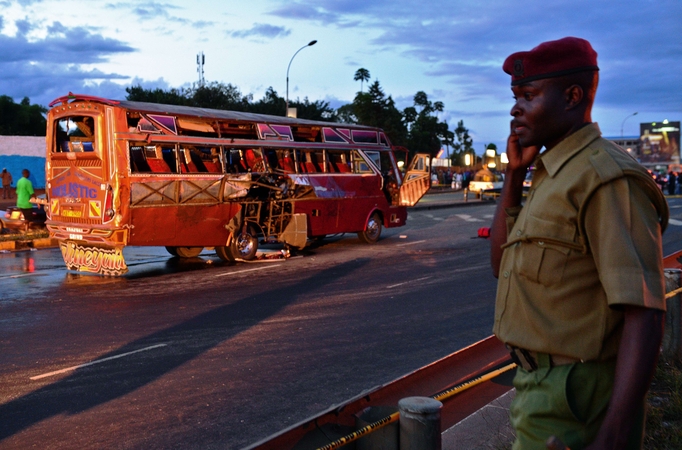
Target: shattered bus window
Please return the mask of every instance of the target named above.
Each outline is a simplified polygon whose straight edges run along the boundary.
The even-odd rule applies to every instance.
[[[56,144],[52,149],[53,152],[93,152],[95,149],[95,133],[94,118],[89,116],[71,116],[60,119],[55,125],[56,140]]]

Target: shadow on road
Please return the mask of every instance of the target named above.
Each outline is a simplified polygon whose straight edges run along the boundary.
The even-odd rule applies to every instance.
[[[229,339],[271,317],[296,300],[300,293],[322,290],[329,281],[342,278],[362,268],[368,261],[363,259],[349,262],[318,272],[292,285],[267,291],[257,298],[247,297],[230,304],[213,309],[177,325],[149,335],[101,356],[100,360],[161,344],[167,345],[148,352],[143,352],[79,369],[69,376],[0,406],[0,441],[46,419],[62,414],[77,414],[128,394],[154,381]]]

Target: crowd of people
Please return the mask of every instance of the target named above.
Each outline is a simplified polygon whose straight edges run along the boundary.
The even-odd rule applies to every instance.
[[[651,175],[664,193],[668,195],[675,195],[682,194],[682,173],[676,171],[670,170],[667,174],[663,172],[658,173],[650,171]]]

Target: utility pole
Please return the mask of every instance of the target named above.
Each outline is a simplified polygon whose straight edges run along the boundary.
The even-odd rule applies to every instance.
[[[199,87],[203,87],[205,82],[204,77],[204,72],[205,56],[203,52],[203,51],[198,54],[197,55],[197,71],[199,75]]]

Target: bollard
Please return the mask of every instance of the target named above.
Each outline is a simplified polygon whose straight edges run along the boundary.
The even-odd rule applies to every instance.
[[[441,450],[441,432],[440,411],[442,407],[442,403],[429,397],[409,397],[399,400],[400,422],[400,450]]]
[[[662,345],[662,357],[666,359],[674,359],[678,361],[682,361],[682,312],[681,301],[682,295],[678,294],[666,300],[666,310],[664,333]],[[680,287],[682,270],[678,269],[665,269],[666,292],[671,292]]]

